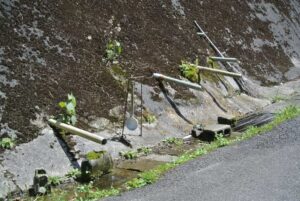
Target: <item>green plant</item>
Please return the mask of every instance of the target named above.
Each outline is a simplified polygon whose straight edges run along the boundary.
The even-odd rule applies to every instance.
[[[153,115],[148,112],[145,114],[144,113],[144,118],[146,122],[150,124],[155,122],[157,120],[155,116],[156,115]]]
[[[49,176],[48,179],[48,184],[53,185],[51,186],[56,186],[62,183],[63,180],[64,179],[58,176]]]
[[[138,188],[146,185],[151,184],[158,180],[159,176],[160,176],[161,172],[158,168],[155,168],[155,169],[147,171],[144,172],[138,175],[138,178],[134,178],[134,179],[127,182],[126,184],[126,188],[129,189]]]
[[[73,95],[72,93],[70,94],[68,94],[68,98],[65,102],[63,101],[58,104],[60,108],[64,110],[64,112],[63,114],[59,114],[57,120],[64,123],[68,124],[75,125],[77,121],[76,114],[76,99]]]
[[[105,190],[101,190],[97,188],[93,188],[93,184],[91,183],[87,184],[78,186],[75,193],[77,201],[95,201],[105,197],[116,195],[117,195],[120,193],[118,189],[110,188],[112,189]]]
[[[274,97],[273,97],[271,102],[274,103],[280,102],[281,101],[285,99],[281,96],[277,95]]]
[[[123,151],[119,153],[120,156],[125,158],[126,159],[136,159],[138,156],[138,152],[136,151],[130,151],[132,150],[125,152]]]
[[[171,137],[169,138],[168,138],[162,141],[165,143],[169,144],[182,145],[183,144],[183,140],[179,138]]]
[[[119,194],[120,193],[119,189],[112,188],[107,190],[101,190],[97,189],[90,195],[94,198],[91,199],[98,200],[99,200],[99,199],[111,196],[115,196]]]
[[[116,40],[111,40],[107,43],[105,53],[106,51],[105,60],[106,61],[114,62],[117,61],[118,58],[122,52],[122,48],[121,43]]]
[[[146,155],[150,154],[152,151],[152,149],[148,147],[142,147],[137,150],[139,154],[140,153],[144,153]]]
[[[6,137],[4,138],[2,138],[0,142],[0,147],[4,149],[12,149],[15,145],[14,140],[10,138]]]
[[[104,153],[105,155],[106,151],[90,151],[92,152],[88,152],[86,155],[86,158],[89,160],[93,160],[98,159],[103,156]]]
[[[181,65],[179,66],[182,76],[183,76],[189,80],[193,82],[198,82],[200,78],[199,77],[199,71],[196,66],[186,61],[182,60],[181,63]],[[198,65],[198,60],[195,61],[196,65]]]
[[[218,68],[219,66],[218,62],[213,60],[210,55],[209,57],[207,57],[206,61],[208,66],[212,68]]]
[[[141,178],[135,178],[127,182],[126,183],[126,188],[129,189],[139,188],[148,184]]]
[[[65,175],[67,178],[71,178],[75,179],[81,176],[81,171],[78,169],[72,169]]]
[[[89,193],[91,190],[93,186],[93,184],[91,181],[90,183],[77,186],[76,191],[82,193]]]
[[[223,134],[220,134],[216,135],[216,142],[219,148],[220,147],[221,147],[229,145],[230,141],[223,136]]]

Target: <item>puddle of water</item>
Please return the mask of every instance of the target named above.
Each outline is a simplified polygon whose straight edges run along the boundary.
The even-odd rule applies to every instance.
[[[187,151],[196,149],[199,145],[199,141],[200,142],[198,139],[193,138],[189,141],[184,143],[184,144],[177,146],[179,145],[172,144],[174,145],[169,145],[163,144],[158,147],[153,149],[153,152],[160,155],[181,156],[179,155],[181,155]]]
[[[94,186],[101,189],[109,189],[113,187],[115,188],[119,188],[128,181],[132,179],[137,177],[139,173],[152,169],[164,163],[164,162],[146,159],[140,159],[136,160],[130,160],[122,161],[118,164],[116,166],[112,171],[112,172],[103,176],[99,178],[94,181]]]

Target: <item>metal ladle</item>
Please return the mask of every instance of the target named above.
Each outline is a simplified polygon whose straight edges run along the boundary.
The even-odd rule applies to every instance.
[[[132,80],[131,84],[132,86],[131,97],[131,110],[132,108],[130,115],[130,117],[126,119],[126,123],[125,124],[128,129],[134,131],[132,130],[136,130],[138,126],[138,121],[134,116],[134,83]]]

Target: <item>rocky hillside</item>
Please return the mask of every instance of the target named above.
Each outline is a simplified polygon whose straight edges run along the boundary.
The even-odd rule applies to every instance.
[[[147,74],[151,69],[172,76],[179,77],[180,73],[178,67],[182,59],[193,61],[198,57],[201,64],[205,65],[207,56],[213,54],[207,43],[196,35],[197,30],[192,20],[197,21],[222,51],[229,56],[239,58],[241,62],[239,69],[244,75],[265,85],[283,82],[298,78],[300,73],[300,4],[298,0],[277,1],[273,0],[220,0],[208,1],[192,0],[188,1],[172,0],[125,0],[121,1],[113,0],[70,0],[58,1],[0,0],[0,123],[1,127],[0,136],[10,135],[18,137],[19,142],[25,142],[32,139],[37,135],[38,127],[35,122],[37,115],[42,114],[50,115],[57,114],[57,103],[65,98],[67,93],[71,92],[78,98],[78,113],[83,123],[95,117],[101,117],[110,118],[109,110],[123,103],[125,94],[124,90],[112,74],[108,65],[102,61],[108,41],[116,39],[122,44],[123,50],[120,60],[120,66],[126,74],[137,76]],[[145,84],[154,85],[154,82],[144,81]],[[184,92],[184,88],[180,88],[180,92]]]

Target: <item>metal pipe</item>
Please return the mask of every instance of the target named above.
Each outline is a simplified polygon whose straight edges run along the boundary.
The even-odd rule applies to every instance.
[[[207,67],[200,66],[192,64],[189,64],[194,66],[201,71],[208,71],[208,72],[220,74],[232,77],[242,77],[242,74],[238,73],[236,73],[225,71],[219,69],[215,69]]]
[[[210,56],[212,57],[208,57],[215,61],[226,62],[237,62],[239,61],[235,58],[225,57],[218,57]]]
[[[157,73],[153,73],[153,77],[159,79],[161,79],[176,83],[180,85],[184,86],[198,90],[202,90],[202,87],[200,85],[189,82],[182,80],[177,79],[167,76]]]
[[[49,119],[48,121],[51,125],[69,132],[75,135],[77,135],[84,138],[103,145],[107,143],[107,139],[104,138],[95,134],[89,132],[64,123],[59,122],[53,119]]]
[[[143,132],[143,85],[144,84],[140,83],[141,99],[140,97],[141,103],[141,109],[140,124],[140,136],[142,136]]]

